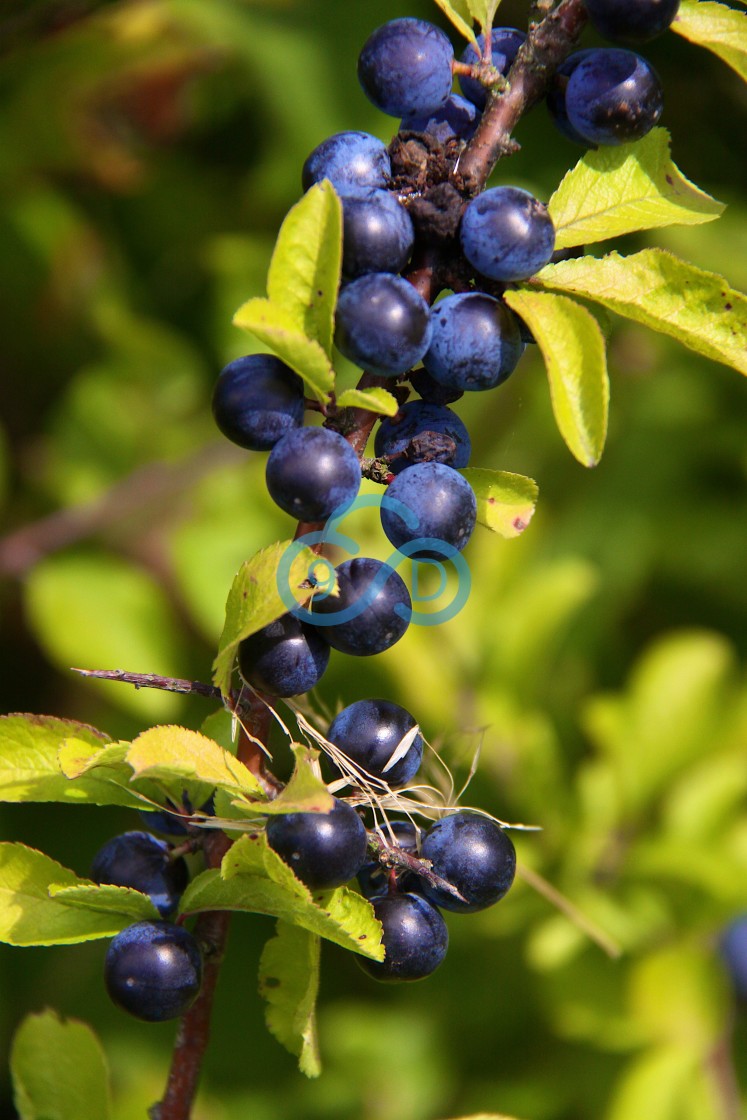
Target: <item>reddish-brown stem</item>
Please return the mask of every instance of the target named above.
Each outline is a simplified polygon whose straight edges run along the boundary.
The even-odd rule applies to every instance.
[[[151,1120],[189,1120],[198,1085],[203,1060],[209,1041],[212,1006],[228,935],[230,916],[229,911],[210,911],[199,915],[193,933],[202,947],[204,962],[202,987],[196,1001],[180,1021],[164,1098],[150,1110]],[[231,843],[223,832],[207,832],[204,847],[208,868],[218,868]]]
[[[520,117],[543,96],[553,73],[570,52],[588,19],[583,0],[561,0],[560,4],[538,24],[531,28],[529,36],[521,48],[508,75],[508,87],[503,93],[491,95],[475,134],[462,155],[458,167],[458,174],[465,189],[471,194],[476,194],[483,188],[497,161],[503,156],[517,150],[511,135]]]

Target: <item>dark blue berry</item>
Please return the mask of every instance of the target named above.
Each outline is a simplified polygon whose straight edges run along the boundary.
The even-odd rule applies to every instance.
[[[585,6],[592,24],[599,34],[610,41],[635,44],[647,42],[661,34],[672,24],[679,7],[679,0],[585,0]]]
[[[386,376],[395,376],[405,372],[420,361],[430,342],[431,329],[428,305],[412,285],[401,277],[385,273],[371,273],[354,280],[343,288],[338,299],[336,318],[335,342],[341,353],[363,369]]]
[[[212,410],[217,425],[226,437],[241,446],[253,450],[270,450],[285,433],[302,425],[304,410],[304,389],[302,379],[275,356],[257,354],[240,358],[228,364],[219,375],[212,399]]]
[[[468,141],[475,132],[479,119],[475,104],[471,100],[452,93],[442,107],[429,114],[408,116],[402,119],[399,129],[430,134],[444,145],[450,141],[459,140]]]
[[[468,261],[482,274],[494,280],[511,281],[529,278],[549,261],[554,248],[555,230],[546,207],[525,190],[508,185],[488,189],[471,201],[464,210],[461,226],[461,244]]]
[[[407,710],[388,700],[371,699],[357,701],[344,709],[333,719],[326,737],[369,775],[385,780],[393,789],[407,784],[417,772],[421,763],[424,744],[415,719]],[[407,738],[408,742],[404,755],[392,763],[392,759]]]
[[[302,183],[304,191],[308,190],[313,184],[324,179],[329,179],[338,194],[343,195],[351,190],[386,188],[391,171],[391,163],[386,145],[373,135],[359,131],[346,131],[331,135],[314,149],[307,158],[302,168]]]
[[[366,859],[367,837],[363,822],[351,806],[335,798],[333,809],[327,813],[303,812],[278,815],[269,818],[266,829],[268,844],[291,868],[296,876],[312,890],[327,890],[343,885],[356,876]]]
[[[266,465],[266,480],[269,493],[279,507],[300,521],[319,522],[327,520],[333,512],[350,504],[357,495],[361,477],[359,460],[351,445],[338,433],[324,427],[304,427],[288,433],[272,449]]]
[[[179,899],[187,884],[189,876],[185,860],[181,857],[172,860],[171,850],[167,842],[145,832],[131,831],[109,840],[96,854],[92,864],[91,877],[95,882],[133,888],[149,895],[154,905],[163,918],[168,917],[175,911]]]
[[[510,69],[520,48],[526,39],[525,33],[510,27],[493,28],[491,35],[491,63],[499,73],[505,77]],[[480,82],[473,78],[459,74],[458,81],[463,93],[478,109],[484,108],[487,100],[487,89]],[[474,66],[478,61],[478,54],[473,45],[469,43],[461,55],[461,62],[467,65]],[[485,43],[484,35],[480,34],[477,39],[481,51]]]
[[[588,147],[587,141],[573,127],[569,122],[566,107],[566,93],[569,77],[584,58],[593,53],[593,50],[585,49],[570,54],[560,65],[551,80],[546,99],[547,108],[556,127],[568,139],[584,147]]]
[[[321,632],[332,647],[342,652],[356,656],[366,656],[379,653],[389,648],[403,636],[409,624],[412,613],[411,598],[404,582],[395,570],[385,563],[372,558],[357,557],[340,564],[336,569],[339,591],[338,596],[315,597],[312,601],[312,612],[317,618]]]
[[[565,92],[565,109],[570,126],[590,145],[616,145],[640,139],[656,125],[663,110],[663,94],[659,77],[649,62],[634,52],[616,48],[600,48],[589,52],[571,72]]]
[[[468,482],[453,468],[437,462],[426,462],[409,467],[398,475],[389,485],[381,509],[381,523],[387,538],[398,548],[423,540],[423,544],[416,549],[407,548],[407,554],[417,559],[449,559],[449,548],[439,549],[440,542],[460,552],[465,547],[475,526],[477,509],[475,495]],[[409,510],[409,518],[401,508]]]
[[[450,388],[469,391],[490,389],[502,383],[513,371],[524,349],[517,317],[505,304],[484,293],[470,292],[447,296],[432,308],[432,343],[423,358],[424,366],[434,379]]]
[[[110,942],[105,961],[105,983],[109,996],[116,1005],[139,1019],[158,1022],[179,1017],[187,1011],[199,993],[202,976],[202,956],[197,942],[191,933],[183,927],[167,922],[141,921],[123,930]]]
[[[382,826],[377,830],[380,838],[390,847],[397,847],[409,855],[417,857],[419,847],[421,832],[410,820],[391,822],[389,827]],[[371,899],[388,892],[391,879],[390,869],[383,866],[377,859],[364,864],[357,876],[359,887],[364,897]],[[420,879],[418,875],[406,870],[396,870],[395,875],[398,888],[407,891],[418,892]]]
[[[508,834],[490,819],[471,812],[457,812],[441,819],[430,828],[423,841],[421,855],[432,862],[432,871],[457,889],[465,899],[463,903],[447,892],[422,881],[422,892],[438,906],[456,912],[473,912],[489,907],[503,897],[511,886],[515,875],[516,859],[514,846]]]
[[[419,980],[431,974],[443,962],[448,946],[448,932],[445,922],[438,910],[421,895],[412,893],[396,893],[374,898],[372,904],[375,915],[382,924],[385,958],[381,963],[362,957],[357,958],[362,968],[376,980],[388,982]]]
[[[376,107],[391,116],[404,117],[416,114],[430,114],[446,101],[451,91],[452,77],[453,47],[447,36],[435,26],[420,19],[405,17],[390,21],[375,30],[364,45],[358,60],[358,77],[365,94]]]
[[[720,951],[731,979],[736,994],[740,1000],[747,1001],[747,914],[742,914],[731,922],[726,929],[721,940]]]
[[[343,255],[342,270],[345,277],[350,279],[372,272],[400,272],[410,258],[414,240],[414,231],[412,221],[408,213],[392,194],[381,189],[359,194],[351,194],[343,197]]]
[[[281,697],[300,695],[312,689],[321,678],[328,664],[330,653],[329,643],[317,628],[301,622],[290,614],[286,614],[267,626],[246,638],[240,643],[238,652],[239,668],[242,678],[258,691]]]
[[[407,378],[414,389],[425,402],[445,406],[458,400],[463,396],[463,392],[447,388],[436,381],[431,376],[423,367],[409,374]]]
[[[459,417],[448,408],[423,401],[414,400],[403,405],[394,417],[383,419],[377,429],[374,444],[375,455],[392,457],[389,467],[392,474],[396,475],[405,469],[428,458],[459,469],[468,465],[471,449],[471,443],[467,429]]]

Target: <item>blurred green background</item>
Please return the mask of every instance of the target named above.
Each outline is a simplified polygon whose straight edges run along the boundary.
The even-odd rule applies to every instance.
[[[732,995],[717,949],[723,925],[747,907],[747,458],[745,386],[740,376],[641,329],[615,322],[610,337],[612,408],[609,442],[600,467],[588,473],[570,457],[554,427],[542,362],[531,352],[500,391],[455,405],[473,434],[473,464],[530,474],[541,486],[538,513],[522,538],[508,543],[480,529],[468,548],[474,588],[466,609],[442,628],[413,628],[393,650],[365,664],[336,654],[318,692],[328,710],[363,696],[387,696],[409,707],[459,776],[481,743],[480,767],[465,799],[502,817],[543,827],[516,840],[523,863],[546,877],[624,949],[613,961],[523,880],[493,911],[449,920],[452,943],[446,963],[429,981],[409,988],[377,987],[344,952],[325,946],[320,1021],[325,1074],[309,1083],[264,1028],[255,974],[269,919],[234,919],[198,1116],[215,1120],[428,1120],[494,1111],[536,1120],[736,1120],[747,1106],[747,1021]],[[205,701],[81,681],[68,667],[116,668],[208,679],[228,585],[243,559],[293,529],[264,493],[263,461],[220,440],[209,414],[217,370],[253,345],[231,325],[232,312],[249,295],[261,294],[276,229],[300,190],[300,166],[308,151],[334,130],[366,129],[388,140],[397,125],[370,107],[356,85],[355,60],[365,37],[382,21],[402,14],[444,20],[426,0],[6,0],[0,20],[0,315],[3,343],[0,446],[0,608],[3,628],[2,707],[79,718],[125,738],[158,721],[198,726],[210,709]],[[730,205],[719,223],[626,240],[622,250],[658,243],[747,287],[747,228],[744,187],[747,93],[731,70],[669,33],[645,50],[663,77],[674,158],[686,175]],[[115,1074],[116,1120],[141,1120],[164,1082],[174,1028],[129,1022],[108,1004],[101,980],[103,943],[61,949],[0,950],[0,1047],[26,1012],[50,1005],[91,1022],[102,1035]],[[30,842],[84,875],[99,844],[138,822],[126,811],[3,805],[0,838]],[[519,126],[522,151],[495,174],[547,198],[581,153],[558,136],[540,105]],[[365,551],[388,553],[370,518],[355,525]],[[526,5],[505,0],[502,22],[526,27]],[[0,1118],[15,1116],[3,1071]]]

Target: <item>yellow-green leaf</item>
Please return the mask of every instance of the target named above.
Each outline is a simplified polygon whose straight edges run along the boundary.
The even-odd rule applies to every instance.
[[[395,396],[382,387],[372,387],[364,389],[348,389],[339,394],[336,402],[339,407],[356,407],[387,416],[394,416],[400,408]]]
[[[461,34],[474,43],[476,38],[471,25],[472,17],[468,0],[433,0]]]
[[[196,731],[173,725],[152,727],[138,736],[127,751],[126,760],[133,770],[135,777],[145,776],[170,780],[200,782],[211,788],[215,787],[255,797],[265,798],[264,791],[255,777],[244,764],[212,740]]]
[[[105,1055],[97,1037],[87,1024],[73,1019],[63,1020],[52,1010],[26,1016],[13,1038],[10,1063],[16,1109],[21,1120],[109,1120],[111,1113],[109,1077]]]
[[[688,40],[713,52],[735,70],[742,79],[747,81],[747,13],[740,12],[710,0],[681,0],[681,4],[672,26],[673,30]]]
[[[597,322],[591,313],[574,300],[525,289],[506,292],[505,300],[529,326],[543,355],[548,375],[554,416],[560,432],[573,455],[586,467],[597,465],[603,451],[607,429],[609,389],[604,338]]]
[[[259,990],[267,1004],[265,1016],[268,1029],[283,1046],[299,1058],[299,1068],[307,1077],[315,1077],[322,1073],[316,1027],[316,1002],[319,984],[320,939],[317,935],[284,921],[278,921],[274,938],[267,942],[260,958],[259,977]]]
[[[214,684],[226,695],[230,690],[233,665],[239,643],[245,638],[273,622],[287,612],[291,602],[304,603],[310,596],[310,589],[305,585],[319,558],[308,548],[299,549],[290,566],[288,578],[283,580],[283,595],[278,588],[278,568],[284,553],[294,544],[291,540],[276,543],[261,550],[244,563],[234,580],[227,599],[225,624],[219,641],[218,654],[214,663]]]
[[[677,224],[691,225],[715,220],[725,207],[686,179],[670,158],[669,135],[665,129],[657,128],[635,143],[589,151],[565,176],[547,206],[556,228],[556,249],[589,244],[635,231]]]
[[[311,187],[304,196],[288,213],[281,226],[269,268],[267,283],[267,295],[272,304],[283,308],[301,334],[319,344],[327,356],[331,356],[336,301],[341,269],[342,249],[342,210],[340,201],[329,181],[325,180]]]
[[[49,897],[68,906],[106,915],[115,915],[131,923],[142,920],[160,920],[161,916],[149,896],[133,888],[109,884],[100,884],[84,882],[73,884],[53,884],[48,887]]]
[[[479,523],[507,538],[517,537],[526,529],[534,513],[538,495],[538,487],[535,481],[525,476],[509,472],[478,468],[467,468],[460,471],[474,491],[477,501],[477,519]]]
[[[321,344],[315,339],[307,337],[300,328],[293,312],[279,304],[263,298],[253,298],[242,305],[234,315],[233,324],[256,336],[297,373],[303,380],[309,395],[325,404],[330,398],[330,392],[334,384],[334,371],[330,359]]]
[[[600,258],[586,257],[547,266],[533,279],[532,285],[567,292],[599,303],[610,310],[672,337],[696,352],[747,374],[747,296],[732,289],[722,277],[702,270],[660,249],[647,249],[626,258],[615,252]]]
[[[63,898],[51,897],[49,888],[94,886],[43,853],[17,843],[1,843],[0,848],[0,941],[19,946],[69,944],[114,935],[133,922],[131,893],[125,888],[113,888],[117,892],[124,891],[121,906],[112,898],[113,905],[95,909],[65,902]]]
[[[483,30],[487,27],[492,25],[495,14],[501,0],[466,0],[467,6],[473,19],[479,26]]]

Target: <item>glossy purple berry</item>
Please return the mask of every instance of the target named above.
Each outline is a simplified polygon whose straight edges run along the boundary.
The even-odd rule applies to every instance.
[[[351,190],[386,188],[391,172],[391,163],[386,145],[373,135],[359,131],[347,131],[334,134],[326,139],[309,154],[302,168],[302,184],[305,192],[314,184],[324,179],[329,179],[338,194],[343,195]]]
[[[430,114],[444,104],[451,92],[452,78],[453,47],[447,36],[437,26],[419,19],[407,17],[389,21],[375,30],[365,43],[358,60],[358,78],[365,94],[376,107],[391,116],[402,117],[417,114]]]
[[[494,280],[515,281],[529,278],[549,261],[554,248],[555,228],[546,207],[525,190],[510,186],[501,186],[488,189],[473,199],[467,206],[462,217],[460,237],[463,251],[467,259],[477,271]]]
[[[304,411],[304,387],[301,378],[284,363],[274,356],[259,354],[240,358],[228,364],[220,374],[212,397],[212,409],[217,426],[226,437],[241,446],[253,450],[270,450],[286,432],[302,426]]]
[[[332,513],[350,504],[357,495],[361,477],[359,460],[352,446],[337,432],[321,427],[304,427],[288,433],[272,449],[266,465],[266,480],[269,493],[278,506],[298,520],[309,522],[322,522],[329,518]]]
[[[437,909],[421,895],[412,893],[395,893],[373,898],[372,903],[375,915],[382,924],[385,958],[381,963],[362,957],[357,958],[360,965],[374,979],[385,982],[414,981],[427,977],[443,962],[448,946],[448,931],[443,918]]]
[[[365,862],[367,847],[366,829],[356,811],[345,802],[335,799],[333,808],[329,813],[303,812],[275,815],[268,819],[266,830],[268,844],[291,868],[296,876],[312,890],[325,890],[341,886],[354,878]]]
[[[571,53],[560,65],[551,79],[547,94],[546,102],[549,113],[557,129],[569,140],[584,147],[588,147],[588,143],[582,135],[570,124],[566,109],[566,92],[570,76],[582,60],[594,52],[590,48]]]
[[[105,960],[105,985],[110,998],[119,1008],[144,1021],[160,1022],[181,1016],[188,1010],[199,993],[202,977],[202,956],[197,942],[191,933],[183,927],[167,922],[141,921],[128,927],[115,936],[109,946]]]
[[[491,64],[504,78],[510,69],[520,48],[526,39],[526,34],[517,29],[508,27],[493,28],[491,35]],[[474,78],[459,74],[458,81],[463,93],[477,108],[483,109],[487,100],[487,88]],[[466,65],[474,66],[478,60],[478,54],[473,45],[468,43],[459,60]],[[485,43],[484,35],[480,34],[477,39],[481,51]]]
[[[428,305],[412,285],[402,277],[384,273],[371,273],[352,281],[341,290],[338,300],[336,316],[335,343],[342,354],[362,369],[385,376],[395,376],[407,371],[420,361],[430,342],[431,329]]]
[[[613,42],[636,44],[647,42],[661,34],[669,28],[678,12],[680,0],[585,0],[585,5],[592,25],[603,37]]]
[[[143,831],[131,831],[113,838],[105,843],[96,854],[92,863],[91,876],[94,882],[133,888],[149,895],[155,907],[164,918],[168,917],[175,911],[179,899],[187,884],[189,876],[184,857],[172,858],[171,849],[167,842]]]
[[[449,559],[453,550],[460,551],[465,547],[475,527],[477,507],[474,493],[468,482],[453,468],[437,462],[426,462],[409,467],[394,478],[387,488],[386,499],[381,508],[381,521],[385,534],[396,548],[403,549],[415,559]]]
[[[336,569],[339,593],[335,596],[313,597],[312,612],[323,636],[334,649],[355,656],[367,656],[377,654],[391,647],[404,635],[412,616],[412,602],[404,581],[391,566],[373,558],[357,557],[340,564]]]
[[[416,720],[406,709],[386,699],[369,699],[355,702],[342,710],[332,721],[326,738],[336,746],[354,763],[372,777],[386,781],[391,788],[397,788],[410,782],[420,767],[424,744]]]
[[[285,614],[272,623],[246,638],[240,643],[238,652],[239,668],[242,678],[255,689],[275,696],[286,697],[303,694],[315,687],[326,669],[330,655],[330,648],[322,633],[316,628],[300,621],[291,614]]]
[[[405,266],[410,257],[414,240],[414,229],[410,216],[394,195],[382,190],[375,190],[360,194],[351,194],[343,197],[343,253],[342,270],[344,278],[351,279],[369,273],[386,272],[397,273]]]
[[[601,48],[589,52],[571,72],[565,92],[565,109],[570,126],[590,145],[616,145],[634,141],[646,135],[659,121],[663,107],[663,94],[660,79],[648,61],[634,52],[617,48]]]
[[[432,871],[456,888],[464,898],[464,903],[444,890],[431,886],[422,880],[422,892],[439,907],[456,912],[474,912],[491,906],[505,895],[511,886],[515,875],[516,857],[514,846],[508,834],[490,819],[473,812],[460,811],[440,819],[428,830],[422,844],[421,857],[432,861]]]
[[[423,364],[432,377],[449,388],[467,391],[489,390],[503,383],[513,371],[524,349],[517,317],[504,303],[484,293],[469,292],[447,296],[432,307],[432,343],[423,358]]]
[[[424,401],[412,400],[403,405],[395,416],[383,418],[376,431],[374,446],[375,455],[390,457],[389,470],[395,475],[419,462],[433,460],[457,468],[468,466],[471,450],[471,443],[468,431],[456,413],[446,407]]]

